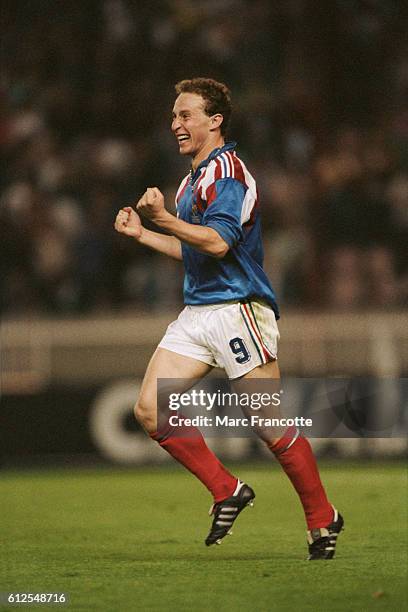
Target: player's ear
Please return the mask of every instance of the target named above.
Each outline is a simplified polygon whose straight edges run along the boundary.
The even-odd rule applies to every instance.
[[[218,113],[210,117],[211,123],[211,130],[214,130],[219,129],[223,121],[223,117],[222,114]]]

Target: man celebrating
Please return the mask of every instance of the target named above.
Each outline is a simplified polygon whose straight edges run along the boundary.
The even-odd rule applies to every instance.
[[[165,210],[163,194],[156,187],[148,188],[135,209],[124,207],[116,216],[115,229],[149,247],[183,262],[185,267],[184,296],[186,306],[176,321],[170,324],[148,366],[135,409],[136,418],[154,440],[198,478],[213,495],[214,503],[211,510],[214,517],[206,545],[219,544],[243,509],[252,504],[255,494],[252,488],[230,473],[207,446],[199,430],[189,427],[174,434],[170,428],[159,430],[157,423],[157,380],[161,378],[201,379],[215,366],[223,368],[230,379],[280,378],[277,360],[278,329],[276,322],[279,314],[273,290],[262,268],[263,256],[256,182],[235,152],[235,143],[224,141],[231,113],[230,92],[224,84],[205,78],[180,81],[176,86],[177,97],[173,109],[172,131],[177,139],[180,153],[192,157],[191,172],[183,179],[176,195],[177,218]],[[290,479],[298,494],[304,509],[308,529],[309,559],[331,559],[334,555],[337,536],[343,526],[343,518],[327,500],[309,442],[294,428],[290,428],[280,437],[267,436],[264,440]],[[139,212],[168,234],[157,233],[142,227]]]

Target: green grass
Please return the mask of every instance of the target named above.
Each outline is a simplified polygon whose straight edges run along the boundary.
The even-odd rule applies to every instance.
[[[119,471],[113,470],[3,473],[0,485],[1,522],[0,591],[67,592],[70,596],[69,610],[126,611],[130,610],[199,611],[245,609],[251,611],[331,611],[406,610],[407,548],[407,485],[404,467],[400,464],[328,466],[321,470],[329,495],[345,516],[346,528],[339,540],[336,560],[326,562],[306,562],[303,516],[296,496],[276,462],[259,466],[242,466],[237,472],[257,490],[255,508],[246,510],[238,519],[233,535],[220,546],[207,549],[203,544],[210,522],[206,511],[210,503],[209,495],[191,476],[180,469]]]

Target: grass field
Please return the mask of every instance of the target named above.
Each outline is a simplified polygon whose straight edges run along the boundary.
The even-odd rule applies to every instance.
[[[206,548],[203,543],[210,523],[206,510],[210,504],[209,495],[192,477],[180,469],[56,471],[28,473],[4,472],[1,477],[0,488],[1,573],[0,591],[65,592],[70,596],[69,610],[126,611],[130,610],[199,611],[245,609],[251,611],[329,611],[406,610],[407,548],[407,485],[405,468],[400,464],[328,465],[321,471],[330,496],[345,516],[346,529],[340,537],[335,561],[306,562],[303,516],[296,496],[276,463],[258,466],[241,466],[237,472],[255,488],[257,497],[254,509],[248,509],[239,517],[232,536],[217,547]],[[17,606],[26,610],[34,607]]]

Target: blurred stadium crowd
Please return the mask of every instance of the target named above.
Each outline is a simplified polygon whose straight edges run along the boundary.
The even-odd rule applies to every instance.
[[[230,137],[238,141],[240,154],[257,180],[263,213],[266,267],[276,287],[280,303],[293,307],[352,309],[401,307],[408,294],[408,277],[404,257],[408,236],[408,48],[402,3],[395,0],[338,0],[327,4],[316,0],[202,0],[161,0],[149,2],[127,0],[45,1],[3,2],[3,21],[0,142],[2,154],[0,210],[1,310],[6,317],[48,313],[67,314],[133,308],[158,311],[181,304],[181,265],[148,251],[112,231],[117,209],[138,199],[148,185],[156,185],[167,195],[170,208],[179,181],[188,171],[188,160],[180,158],[170,127],[175,81],[194,76],[210,76],[227,82],[233,91],[234,115]]]

